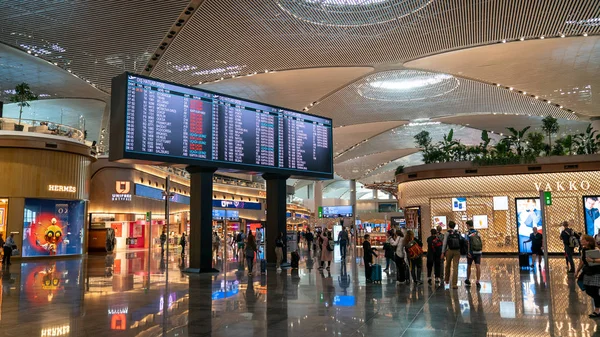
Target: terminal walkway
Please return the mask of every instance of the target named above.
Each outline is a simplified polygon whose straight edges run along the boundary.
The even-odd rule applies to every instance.
[[[266,275],[247,276],[247,272],[239,270],[238,261],[228,260],[223,271],[214,275],[188,275],[181,272],[187,261],[177,254],[171,254],[168,259],[161,259],[160,250],[155,250],[148,265],[148,252],[119,252],[113,256],[91,255],[86,258],[46,259],[21,263],[16,262],[2,273],[2,298],[0,315],[0,334],[7,336],[311,336],[577,336],[596,335],[598,321],[588,318],[591,308],[590,299],[576,287],[573,277],[565,274],[564,259],[552,258],[550,274],[519,270],[516,257],[483,257],[482,289],[460,287],[456,291],[428,285],[397,285],[392,275],[384,278],[381,285],[366,284],[361,258],[349,257],[347,263],[341,263],[338,253],[330,271],[319,272],[316,262],[303,250],[300,269],[277,272],[271,268]],[[460,268],[460,279],[464,279],[465,263]]]

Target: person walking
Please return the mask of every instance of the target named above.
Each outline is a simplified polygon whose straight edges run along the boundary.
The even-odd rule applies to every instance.
[[[243,261],[242,255],[244,251],[244,247],[246,238],[243,231],[240,231],[237,236],[237,240],[236,238],[237,244],[237,257],[238,261]]]
[[[405,256],[406,256],[404,248],[404,234],[399,228],[396,232],[394,239],[390,240],[391,245],[394,250],[394,258],[396,266],[396,274],[397,272],[396,278],[398,283],[402,284],[408,281],[406,275],[407,274],[406,269],[407,269],[405,261]]]
[[[213,232],[212,243],[212,249],[213,255],[215,259],[218,259],[219,255],[220,239],[217,232],[215,231]]]
[[[586,294],[592,298],[594,303],[594,311],[588,316],[591,318],[600,318],[600,266],[590,266],[590,262],[596,264],[600,263],[600,258],[587,257],[589,251],[596,250],[598,249],[595,242],[594,238],[588,235],[583,235],[581,239],[581,259],[576,271],[576,275],[578,280],[582,278]]]
[[[445,234],[442,251],[443,252],[442,259],[446,259],[446,262],[444,275],[446,284],[450,284],[452,289],[458,289],[457,282],[458,284],[458,266],[460,258],[460,247],[462,238],[458,230],[455,229],[456,225],[455,221],[449,221],[448,225],[449,229]],[[451,285],[450,282],[450,276],[451,278]]]
[[[384,254],[386,261],[386,266],[384,270],[382,271],[386,272],[389,272],[390,265],[391,263],[390,262],[394,259],[394,255],[395,251],[393,245],[392,247],[392,242],[395,238],[395,233],[393,229],[390,229],[387,233],[387,238],[383,248],[384,250]]]
[[[422,247],[423,245],[421,241],[416,238],[412,230],[408,230],[406,235],[404,239],[404,245],[410,268],[410,274],[415,284],[418,285],[422,284],[421,278],[422,270],[422,254],[423,252]]]
[[[365,277],[367,284],[372,282],[371,276],[372,278],[372,272],[373,256],[378,257],[374,250],[371,246],[369,238],[370,238],[369,234],[365,234],[363,244],[363,259],[365,266]]]
[[[541,269],[541,263],[543,252],[543,235],[539,231],[537,227],[533,227],[533,231],[530,235],[530,239],[523,242],[526,243],[531,242],[532,258],[532,263],[531,267],[534,267],[537,255],[538,265]]]
[[[338,239],[340,246],[340,253],[343,261],[344,260],[345,262],[347,250],[347,245],[349,241],[349,237],[348,232],[345,227],[342,227],[342,231],[338,234]]]
[[[277,257],[276,265],[276,269],[279,270],[281,269],[281,263],[283,259],[283,248],[285,247],[284,236],[283,238],[283,233],[280,232],[280,233],[276,240],[275,245],[276,259]]]
[[[333,251],[334,249],[333,244],[333,240],[332,236],[331,231],[325,230],[324,234],[320,235],[323,241],[321,251],[321,260],[319,270],[323,270],[325,261],[327,264],[327,269],[329,272],[331,263],[333,259]]]
[[[163,230],[161,235],[160,236],[161,254],[162,255],[164,255],[165,249],[165,245],[167,238],[166,232],[167,231]]]
[[[13,247],[15,244],[14,237],[14,233],[11,233],[7,238],[3,246],[3,252],[2,265],[7,265],[5,266],[11,265],[11,258]]]
[[[435,283],[438,284],[441,282],[441,259],[443,243],[443,238],[440,238],[439,234],[436,229],[431,229],[431,236],[427,240],[428,249],[427,254],[427,270],[428,284],[432,285],[432,272],[435,276]]]
[[[474,225],[472,220],[468,220],[466,223],[468,228],[467,241],[466,239],[467,247],[467,277],[465,281],[465,286],[470,288],[471,284],[470,278],[472,266],[473,262],[475,264],[476,272],[476,285],[478,289],[481,288],[480,279],[481,273],[481,269],[480,265],[481,261],[483,244],[480,236],[477,230],[474,229]]]
[[[245,246],[245,253],[248,271],[248,276],[252,276],[255,254],[258,250],[256,241],[254,236],[251,231],[250,231],[247,238]]]
[[[564,245],[565,256],[567,265],[568,273],[575,273],[575,267],[573,258],[575,246],[576,248],[579,244],[579,237],[577,233],[575,233],[573,229],[569,227],[569,222],[565,220],[562,224],[564,228],[561,233],[560,237]]]
[[[181,237],[179,243],[180,244],[182,248],[181,255],[182,257],[185,256],[185,248],[187,244],[187,239],[186,234],[187,233],[183,232]]]
[[[314,238],[313,234],[310,230],[310,228],[308,228],[305,237],[307,243],[307,247],[309,255],[310,256],[311,249],[313,249],[313,242]]]

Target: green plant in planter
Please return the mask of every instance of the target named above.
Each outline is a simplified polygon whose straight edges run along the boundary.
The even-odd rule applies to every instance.
[[[593,129],[591,124],[589,124],[585,132],[579,134],[575,136],[575,140],[576,152],[578,154],[592,154],[597,153],[600,148],[600,134],[597,134],[597,130]]]
[[[37,100],[38,96],[34,94],[30,89],[29,85],[24,82],[15,86],[15,94],[10,97],[10,101],[17,104],[20,108],[19,113],[19,118],[18,125],[15,125],[15,130],[22,131],[23,127],[21,123],[23,107],[30,107],[29,101]]]
[[[396,175],[400,174],[404,172],[404,167],[405,166],[401,165],[397,167],[395,171],[395,175]]]
[[[507,129],[512,134],[507,138],[510,140],[510,144],[514,145],[517,153],[520,157],[523,153],[523,143],[525,140],[525,134],[530,128],[530,126],[528,126],[521,130],[516,130],[515,128],[509,127]]]
[[[552,147],[552,134],[554,134],[558,132],[560,128],[557,119],[549,115],[543,119],[542,120],[542,130],[547,133],[546,134],[548,138],[548,145]]]

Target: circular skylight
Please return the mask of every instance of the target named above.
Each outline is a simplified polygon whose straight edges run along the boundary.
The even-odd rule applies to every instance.
[[[385,101],[415,101],[445,95],[456,89],[459,85],[459,81],[451,75],[439,73],[435,73],[417,70],[396,70],[377,73],[366,77],[358,86],[358,91],[361,96],[369,99]]]
[[[301,20],[320,25],[348,27],[372,25],[392,21],[417,12],[435,0],[277,0],[278,5],[285,11],[297,18]]]

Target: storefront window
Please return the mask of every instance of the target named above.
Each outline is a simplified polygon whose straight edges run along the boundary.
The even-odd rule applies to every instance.
[[[6,231],[7,216],[8,206],[8,199],[6,198],[0,198],[0,234],[4,234],[5,230]],[[4,239],[6,237],[3,235]]]
[[[23,257],[54,255],[65,255],[82,254],[83,232],[85,216],[85,202],[78,200],[73,201],[69,200],[29,199],[25,199],[24,217],[23,240]]]

